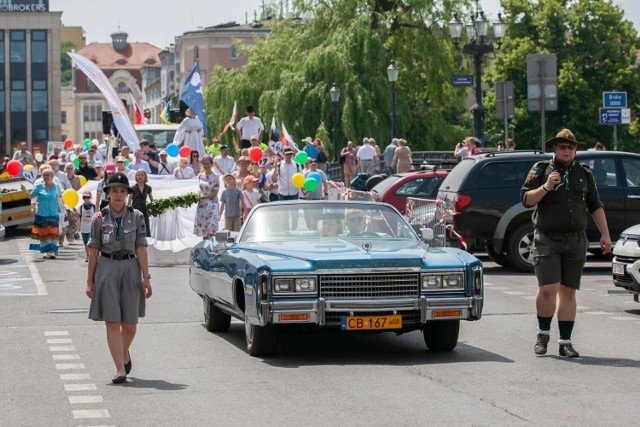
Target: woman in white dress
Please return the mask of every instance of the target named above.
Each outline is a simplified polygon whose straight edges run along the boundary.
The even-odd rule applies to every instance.
[[[187,117],[182,121],[175,135],[173,142],[175,144],[188,146],[193,151],[197,151],[201,158],[206,154],[203,142],[203,125],[201,121],[190,108],[187,108],[186,113]]]

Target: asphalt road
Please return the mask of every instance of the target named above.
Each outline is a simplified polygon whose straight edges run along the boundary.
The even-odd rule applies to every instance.
[[[579,300],[579,312],[573,339],[581,358],[569,360],[557,356],[557,326],[554,321],[549,355],[536,358],[532,350],[537,328],[533,300],[536,289],[534,276],[505,271],[485,258],[485,315],[479,322],[463,322],[458,348],[452,353],[434,353],[427,351],[421,334],[325,334],[284,336],[278,356],[254,359],[245,353],[243,325],[235,321],[227,334],[209,334],[203,326],[201,299],[189,289],[184,256],[151,255],[154,292],[131,352],[133,369],[126,386],[116,386],[109,383],[114,371],[106,345],[104,325],[87,319],[88,299],[84,294],[85,266],[82,245],[67,246],[58,260],[42,260],[29,253],[26,233],[12,234],[0,244],[0,355],[1,359],[0,420],[1,426],[124,426],[259,425],[263,426],[335,425],[364,426],[467,425],[637,425],[640,373],[640,307],[629,295],[617,293],[610,280],[610,263],[588,263]]]

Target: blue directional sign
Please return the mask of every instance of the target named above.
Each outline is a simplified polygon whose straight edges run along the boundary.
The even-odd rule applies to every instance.
[[[603,108],[627,108],[627,92],[603,92]]]
[[[451,78],[451,82],[452,86],[472,86],[473,84],[473,76],[471,75],[453,75]]]
[[[611,125],[630,124],[630,109],[626,108],[600,108],[599,111],[600,120],[600,124]]]

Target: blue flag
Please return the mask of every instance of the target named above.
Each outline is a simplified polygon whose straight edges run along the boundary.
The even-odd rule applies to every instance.
[[[208,132],[204,107],[203,92],[202,82],[198,63],[196,63],[187,78],[181,92],[181,100],[193,111],[203,124],[204,135],[207,136]]]

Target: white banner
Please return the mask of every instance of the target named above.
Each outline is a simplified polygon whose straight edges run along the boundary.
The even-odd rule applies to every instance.
[[[101,92],[109,105],[115,125],[119,133],[130,148],[134,152],[140,148],[138,136],[132,124],[127,111],[124,107],[118,94],[103,72],[89,59],[76,53],[67,53],[73,60],[75,64],[96,86]]]

